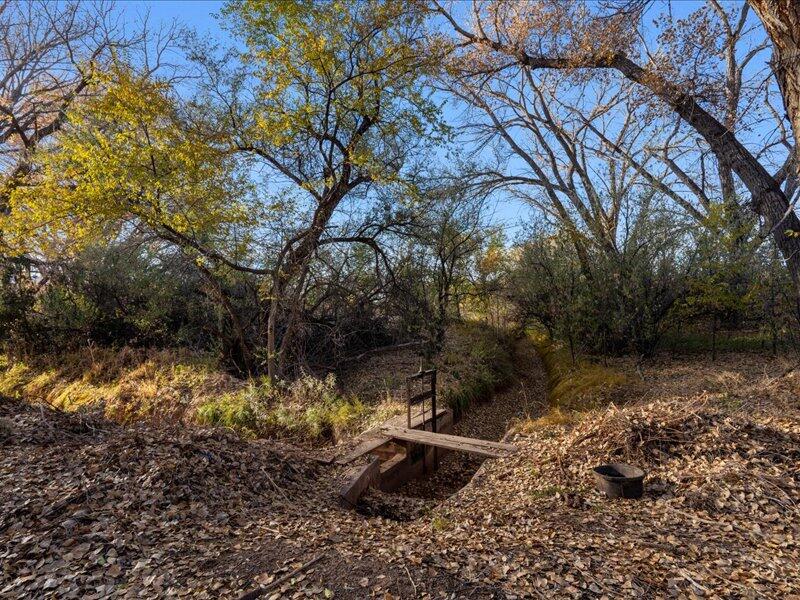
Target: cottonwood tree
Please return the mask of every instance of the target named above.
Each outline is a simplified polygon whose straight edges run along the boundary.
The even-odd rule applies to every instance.
[[[268,271],[267,365],[270,376],[281,375],[298,321],[297,308],[316,250],[327,242],[326,233],[342,201],[375,185],[397,181],[408,159],[437,127],[437,110],[422,88],[422,78],[436,57],[424,53],[424,19],[409,3],[372,0],[358,3],[289,3],[278,1],[231,3],[223,11],[231,32],[243,42],[242,69],[226,79],[228,87],[211,86],[208,92],[233,139],[235,150],[258,160],[283,197],[292,199],[297,218],[275,250]],[[219,82],[212,67],[208,71],[211,83]],[[337,235],[335,243],[348,241]],[[352,242],[368,242],[362,238]]]
[[[757,13],[770,37],[773,47],[772,67],[780,86],[786,111],[790,119],[793,128],[795,144],[800,143],[800,5],[794,0],[749,0],[749,3]],[[796,161],[795,166],[800,173],[800,161]]]
[[[638,23],[628,14],[618,13],[611,17],[599,14],[583,3],[563,3],[544,0],[525,3],[490,2],[473,4],[472,25],[466,25],[458,14],[438,2],[433,3],[457,36],[457,48],[474,66],[475,71],[495,70],[512,62],[533,70],[558,70],[575,73],[593,69],[612,70],[645,89],[671,109],[701,136],[719,162],[729,167],[744,184],[751,196],[751,208],[762,218],[782,253],[794,281],[800,283],[800,240],[792,233],[800,230],[800,222],[782,188],[782,175],[771,175],[760,160],[710,110],[703,98],[670,77],[671,72],[647,54],[638,57],[635,35]]]
[[[125,35],[118,23],[118,17],[109,3],[50,2],[42,1],[21,2],[5,0],[0,3],[0,126],[0,203],[4,203],[10,190],[27,172],[31,155],[39,145],[63,127],[70,107],[86,95],[91,78],[109,59],[112,48],[125,48],[137,40]]]
[[[449,81],[448,89],[485,116],[471,115],[463,129],[482,150],[496,138],[505,150],[494,146],[498,161],[495,169],[484,169],[481,183],[492,188],[509,190],[565,229],[587,277],[592,277],[590,255],[594,246],[607,254],[616,254],[623,201],[637,185],[648,184],[654,186],[700,217],[696,209],[664,183],[666,170],[643,145],[654,135],[653,128],[641,125],[644,118],[636,101],[628,101],[628,88],[601,84],[593,89],[576,87],[574,80],[560,75],[541,77],[524,67],[509,65],[499,72],[472,74],[468,68]],[[574,104],[564,101],[563,97],[573,97]]]

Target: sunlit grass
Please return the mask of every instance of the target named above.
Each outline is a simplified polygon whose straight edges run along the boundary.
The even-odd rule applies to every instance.
[[[196,413],[201,423],[216,426],[229,427],[251,436],[286,437],[309,441],[320,440],[335,440],[358,429],[369,412],[366,406],[357,398],[340,395],[336,388],[335,378],[331,375],[323,379],[306,376],[290,383],[274,385],[266,378],[250,381],[247,386],[238,391],[224,394],[201,405]]]
[[[181,419],[189,410],[193,402],[241,387],[242,383],[223,373],[209,357],[185,351],[171,350],[145,350],[88,348],[81,351],[23,359],[0,355],[0,394],[33,402],[42,402],[67,412],[89,407],[101,407],[109,417],[122,422],[139,419],[162,418],[173,421]]]
[[[580,418],[580,414],[606,403],[611,392],[628,382],[628,377],[617,370],[579,358],[573,363],[571,354],[561,343],[552,340],[542,331],[531,329],[527,333],[533,341],[544,368],[546,377],[549,411],[537,418],[524,420],[517,424],[516,430],[524,433],[550,426],[566,425],[574,422]]]

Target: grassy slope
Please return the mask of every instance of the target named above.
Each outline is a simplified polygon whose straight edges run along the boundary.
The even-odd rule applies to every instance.
[[[126,349],[118,350],[93,348],[78,352],[16,360],[0,355],[0,395],[48,404],[66,411],[101,408],[106,416],[120,422],[145,420],[168,424],[193,423],[234,428],[248,436],[288,438],[301,443],[321,443],[353,434],[403,410],[404,377],[419,368],[419,358],[410,351],[392,354],[363,362],[358,373],[348,373],[339,386],[332,374],[322,379],[307,376],[287,385],[275,385],[263,377],[244,381],[226,374],[211,357],[187,351]],[[494,329],[474,323],[454,325],[448,333],[447,345],[439,360],[441,397],[455,408],[464,409],[473,401],[484,398],[507,382],[511,374],[511,339]]]
[[[83,351],[14,360],[4,355],[0,357],[0,394],[10,397],[45,403],[66,411],[103,406],[107,416],[121,422],[145,419],[169,423],[179,422],[192,415],[197,405],[210,398],[243,388],[243,383],[223,372],[212,358],[187,351],[89,348]]]
[[[518,425],[523,429],[550,424],[572,422],[582,412],[607,403],[615,391],[630,382],[630,376],[618,369],[601,365],[584,358],[579,358],[573,363],[570,353],[561,343],[552,340],[542,332],[531,330],[527,332],[533,342],[542,364],[546,377],[548,402],[550,410],[536,420],[529,420]]]

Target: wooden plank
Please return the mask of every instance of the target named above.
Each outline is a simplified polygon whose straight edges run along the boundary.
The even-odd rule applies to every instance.
[[[340,493],[340,501],[345,507],[354,508],[357,504],[358,500],[361,495],[369,486],[375,482],[380,475],[380,459],[374,458],[367,465],[355,468],[348,473],[346,481]]]
[[[339,457],[320,457],[316,459],[325,464],[331,464],[335,459],[336,464],[343,465],[349,464],[360,457],[373,452],[385,444],[389,443],[392,439],[380,433],[380,429],[378,427],[370,430],[364,434],[364,440],[348,453]],[[400,415],[385,422],[383,426],[403,426],[406,421],[405,415]],[[421,427],[423,424],[423,413],[418,413],[412,417],[412,428]],[[441,408],[436,410],[440,419],[450,410],[446,408]],[[426,424],[431,421],[431,410],[429,409],[424,415]]]
[[[436,369],[428,369],[430,370],[420,371],[407,377],[407,380],[417,380],[421,379],[425,377],[432,376]]]
[[[420,430],[397,427],[386,426],[381,428],[381,432],[385,435],[396,439],[453,450],[468,452],[489,457],[502,457],[517,451],[514,445],[446,434],[434,433]]]
[[[383,426],[380,430],[386,435],[392,437],[398,437],[394,434],[398,431],[405,433],[411,436],[418,436],[424,438],[448,440],[453,442],[462,443],[495,449],[501,451],[514,452],[518,449],[515,445],[507,443],[459,436],[441,433],[433,433],[428,431],[416,430],[411,430],[401,427]]]
[[[406,453],[399,453],[393,457],[385,462],[381,463],[380,467],[380,471],[381,475],[382,475],[394,468],[399,464],[406,460]]]
[[[336,461],[337,464],[344,465],[349,463],[358,458],[375,450],[381,446],[391,441],[390,438],[381,435],[368,438],[357,446],[350,452],[337,460]]]

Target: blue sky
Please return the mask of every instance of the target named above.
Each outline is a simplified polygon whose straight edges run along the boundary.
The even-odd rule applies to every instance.
[[[135,20],[138,14],[149,13],[154,22],[163,21],[169,22],[175,19],[197,30],[201,33],[207,33],[217,35],[224,35],[213,15],[223,6],[224,2],[211,0],[149,0],[143,1],[125,0],[117,5],[125,12],[129,19]]]

